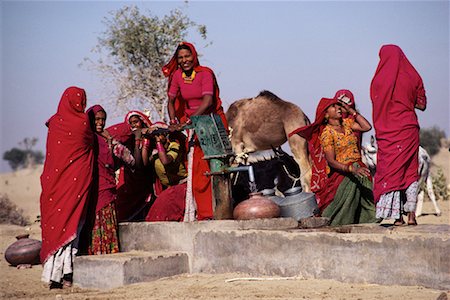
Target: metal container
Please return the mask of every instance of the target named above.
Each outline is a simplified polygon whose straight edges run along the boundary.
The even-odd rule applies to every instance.
[[[283,197],[280,197],[275,194],[275,190],[273,189],[265,189],[260,191],[260,194],[261,192],[263,196],[268,198],[274,202],[278,205],[280,205],[284,199]]]
[[[280,217],[291,217],[298,221],[301,219],[307,218],[319,214],[319,209],[315,197],[315,193],[302,192],[302,189],[299,187],[289,189],[284,193],[285,197],[281,203],[279,203],[280,209]]]
[[[17,241],[12,244],[6,249],[5,254],[5,260],[13,266],[24,264],[40,264],[40,259],[41,241],[30,239],[28,234],[24,234],[16,237]]]

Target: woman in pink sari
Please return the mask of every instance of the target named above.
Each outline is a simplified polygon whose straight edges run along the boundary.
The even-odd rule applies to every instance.
[[[93,151],[94,137],[87,116],[84,111],[86,106],[86,94],[83,89],[76,87],[69,87],[63,93],[56,113],[46,123],[48,130],[46,156],[43,172],[41,176],[42,193],[40,199],[42,239],[42,246],[40,255],[43,266],[42,280],[49,284],[50,288],[59,288],[63,286],[71,286],[73,269],[73,258],[78,250],[78,238],[85,218],[89,193],[91,189],[94,158]]]
[[[378,147],[377,160],[377,168],[374,180],[374,197],[377,204],[377,218],[395,218],[394,226],[404,224],[402,213],[408,213],[408,225],[416,225],[415,212],[417,201],[419,175],[418,171],[419,125],[415,109],[426,110],[426,98],[425,91],[421,77],[397,45],[384,45],[379,52],[380,61],[372,81],[370,90],[373,107],[373,119]]]
[[[229,127],[222,107],[222,103],[219,94],[219,89],[215,74],[210,68],[200,65],[195,47],[191,43],[183,42],[178,45],[174,54],[168,63],[163,68],[164,75],[169,78],[168,87],[168,110],[170,119],[171,129],[179,130],[183,128],[185,124],[190,124],[190,117],[195,116],[211,114],[216,114],[220,117],[225,128]],[[208,160],[203,159],[204,154],[199,141],[195,135],[188,138],[192,142],[189,148],[187,168],[188,168],[188,184],[186,200],[186,210],[185,221],[202,220],[206,220],[213,219],[212,191],[211,178],[204,174],[210,171]]]

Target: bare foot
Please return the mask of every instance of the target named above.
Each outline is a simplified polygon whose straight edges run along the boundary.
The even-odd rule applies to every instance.
[[[408,225],[413,225],[413,226],[417,225],[416,216],[415,217],[415,212],[409,212],[408,214],[407,212],[408,220]]]
[[[399,218],[401,219],[396,219],[393,225],[396,226],[401,226],[405,224],[404,219],[403,221],[403,217]]]

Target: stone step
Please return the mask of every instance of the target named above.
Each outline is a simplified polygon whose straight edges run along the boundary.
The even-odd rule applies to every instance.
[[[182,252],[155,252],[131,251],[113,254],[82,256],[76,257],[74,264],[74,284],[83,288],[109,289],[134,283],[152,281],[160,278],[172,276],[185,273],[189,273],[189,259],[187,254]]]
[[[248,230],[283,230],[294,229],[298,227],[298,222],[292,218],[272,218],[274,219],[236,220],[219,220],[188,222],[142,222],[120,223],[119,237],[121,244],[121,251],[125,252],[133,250],[146,251],[168,251],[185,252],[191,255],[193,251],[193,246],[195,237],[199,231]],[[158,243],[153,242],[158,240]]]

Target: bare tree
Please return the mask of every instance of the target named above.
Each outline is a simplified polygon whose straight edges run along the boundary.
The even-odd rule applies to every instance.
[[[96,61],[85,57],[85,63],[89,63],[90,67],[100,73],[102,77],[109,86],[113,86],[113,90],[109,98],[119,111],[126,111],[136,106],[147,108],[153,116],[163,120],[167,114],[166,109],[167,102],[166,89],[167,82],[163,75],[161,70],[163,66],[170,58],[177,44],[185,39],[190,29],[196,29],[202,39],[206,41],[206,29],[205,25],[199,25],[192,21],[179,9],[172,10],[169,14],[161,18],[153,15],[149,12],[145,15],[140,13],[139,9],[134,6],[128,6],[111,13],[111,18],[105,18],[104,24],[108,27],[98,38],[98,44],[93,50],[94,54],[98,57]]]

